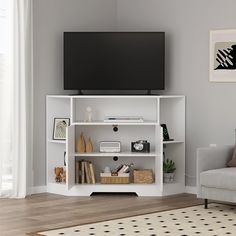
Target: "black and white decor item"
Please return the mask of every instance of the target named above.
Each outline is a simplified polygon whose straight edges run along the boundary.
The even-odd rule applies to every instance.
[[[236,30],[231,29],[233,30],[219,30],[211,31],[210,34],[210,81],[213,82],[236,82]]]
[[[70,119],[68,118],[54,118],[53,135],[53,139],[56,140],[65,140],[66,138],[66,129],[70,124]]]

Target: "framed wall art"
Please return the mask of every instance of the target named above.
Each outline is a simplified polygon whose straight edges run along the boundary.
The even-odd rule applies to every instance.
[[[210,67],[209,76],[210,82],[236,82],[236,29],[233,29],[229,30],[218,30],[210,31]]]
[[[66,129],[70,124],[70,119],[68,118],[54,118],[54,122],[53,135],[53,139],[56,140],[65,140],[66,138]]]

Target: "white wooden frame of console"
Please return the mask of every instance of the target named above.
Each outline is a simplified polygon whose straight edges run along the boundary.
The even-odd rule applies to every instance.
[[[185,96],[67,96],[49,95],[46,102],[47,140],[47,192],[71,196],[88,196],[95,192],[134,192],[141,196],[161,196],[185,192]],[[139,168],[148,168],[153,169],[155,176],[155,182],[151,184],[75,184],[75,157],[90,160],[98,167],[96,174],[97,179],[99,179],[99,172],[108,164],[117,166],[112,157],[116,156],[120,159],[120,163],[126,163],[133,162]],[[66,141],[58,141],[52,139],[53,127],[54,118],[70,118],[71,124],[67,130],[67,137]],[[177,168],[176,173],[176,179],[174,183],[168,184],[163,183],[163,172],[162,167],[164,149],[166,157],[174,160]],[[75,141],[78,137],[80,132],[84,132],[85,136],[91,136],[94,141],[95,152],[91,153],[80,154],[75,152]],[[98,152],[98,144],[101,139],[120,140],[124,147],[121,153],[102,153]],[[144,123],[104,123],[103,120],[104,115],[135,115],[144,117]],[[130,152],[130,141],[134,141],[140,139],[148,139],[151,144],[151,152],[146,154],[134,153]],[[54,167],[59,166],[63,166],[64,160],[64,151],[67,151],[66,162],[67,179],[66,184],[59,183],[55,183],[54,176]],[[162,142],[162,123],[167,123],[169,134],[175,141]],[[84,122],[85,114],[85,110],[87,106],[91,106],[93,111],[93,122]],[[112,126],[117,125],[120,130],[120,136],[112,132]]]

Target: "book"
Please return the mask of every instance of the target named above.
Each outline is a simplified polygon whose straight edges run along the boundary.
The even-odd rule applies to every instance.
[[[126,166],[123,170],[123,173],[128,173],[130,168],[127,164]]]
[[[85,172],[86,183],[90,184],[91,183],[90,180],[90,173],[88,172],[90,172],[89,168],[89,164],[86,160],[85,162],[84,160]]]
[[[123,164],[121,164],[113,170],[112,169],[112,173],[117,173],[123,166]]]
[[[118,172],[118,174],[123,173],[125,173],[123,172],[127,169],[127,165],[123,165],[123,166]]]
[[[75,183],[78,184],[79,182],[79,163],[78,159],[75,159]]]
[[[81,183],[82,181],[82,172],[81,174],[82,168],[82,162],[80,159],[78,162],[78,183]]]
[[[83,161],[81,161],[81,184],[84,184],[85,182],[85,162]]]
[[[95,176],[93,164],[90,162],[89,165],[89,167],[91,175],[92,180],[92,184],[95,184],[96,180],[95,181]]]

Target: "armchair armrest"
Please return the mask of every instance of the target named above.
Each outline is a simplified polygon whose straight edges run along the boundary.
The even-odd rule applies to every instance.
[[[200,174],[201,172],[213,169],[225,168],[227,166],[227,162],[232,158],[234,147],[235,146],[227,146],[216,147],[204,148],[198,148],[197,151],[197,172],[197,180],[198,196],[200,192]]]

